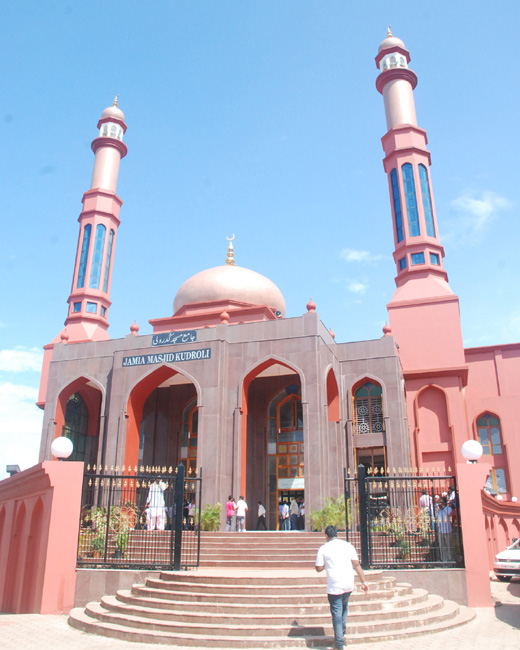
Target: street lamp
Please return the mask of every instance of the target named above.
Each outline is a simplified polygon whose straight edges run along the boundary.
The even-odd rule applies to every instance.
[[[57,438],[52,442],[51,449],[53,456],[60,460],[65,460],[72,454],[73,450],[73,444],[71,440],[66,437],[62,436]]]
[[[483,449],[481,444],[477,440],[471,439],[464,442],[461,449],[461,453],[468,463],[476,463],[481,457],[483,453]]]

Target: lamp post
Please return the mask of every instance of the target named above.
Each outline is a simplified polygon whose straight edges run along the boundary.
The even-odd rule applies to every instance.
[[[471,439],[464,442],[461,448],[462,455],[466,460],[468,464],[473,464],[477,462],[481,457],[483,453],[483,449],[481,444],[476,440]]]
[[[61,461],[69,458],[73,451],[73,444],[71,440],[66,437],[62,436],[55,439],[52,443],[51,447],[51,451],[54,457]]]

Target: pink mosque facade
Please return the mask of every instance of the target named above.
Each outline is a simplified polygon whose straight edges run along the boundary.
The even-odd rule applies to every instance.
[[[303,496],[308,510],[322,507],[325,498],[342,494],[344,467],[352,471],[360,463],[381,469],[406,468],[458,475],[462,503],[468,476],[460,448],[466,439],[480,440],[487,468],[477,489],[487,488],[485,508],[472,525],[485,527],[488,557],[520,533],[519,509],[515,502],[520,492],[520,476],[513,470],[520,456],[520,424],[516,416],[520,395],[520,343],[464,349],[458,299],[449,286],[437,224],[426,132],[417,125],[413,93],[418,78],[409,67],[410,56],[403,42],[389,33],[378,49],[376,87],[383,97],[388,130],[382,139],[393,227],[396,290],[388,305],[389,322],[380,339],[340,344],[321,322],[312,298],[303,316],[285,317],[285,300],[273,281],[236,264],[231,240],[224,265],[199,272],[179,287],[171,316],[150,319],[154,333],[141,336],[135,322],[126,338],[112,339],[108,336],[111,276],[117,267],[115,253],[121,201],[116,193],[120,162],[126,154],[124,113],[115,105],[105,109],[98,124],[99,134],[92,143],[95,160],[90,189],[84,194],[73,280],[64,329],[45,348],[38,405],[45,411],[39,461],[51,461],[51,442],[62,434],[72,438],[76,449],[71,459],[108,467],[175,466],[182,461],[190,471],[203,467],[203,503],[225,502],[229,494],[244,494],[251,504],[259,500],[267,506],[268,527],[276,530],[278,502],[289,495]],[[256,520],[254,508],[249,508],[250,528]],[[469,563],[483,559],[466,554]]]

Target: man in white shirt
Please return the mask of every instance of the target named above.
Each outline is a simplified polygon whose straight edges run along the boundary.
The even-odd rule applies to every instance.
[[[257,532],[260,528],[261,525],[265,531],[266,529],[267,531],[266,524],[266,510],[262,503],[263,502],[258,501],[258,516],[256,528]]]
[[[318,550],[315,566],[316,571],[320,572],[325,570],[327,574],[327,596],[329,601],[335,638],[335,646],[336,650],[342,650],[344,646],[343,638],[346,632],[346,625],[348,610],[348,602],[350,595],[354,588],[354,570],[361,581],[363,592],[368,592],[368,586],[355,549],[350,543],[337,538],[337,531],[334,526],[328,525],[325,530],[327,541]]]
[[[248,508],[243,496],[240,496],[238,501],[236,505],[236,528],[237,532],[244,532],[244,525],[245,515]]]

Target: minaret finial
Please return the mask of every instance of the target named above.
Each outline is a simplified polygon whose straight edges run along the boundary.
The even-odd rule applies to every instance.
[[[387,34],[386,37],[389,38],[393,36],[393,35],[391,31],[391,25],[389,25],[387,30]]]
[[[119,94],[116,94],[116,95],[113,102],[113,106],[117,107],[118,105],[118,100]]]
[[[230,237],[225,236],[229,243],[227,254],[226,261],[225,260],[226,265],[235,266],[234,251],[232,241],[234,240],[235,236],[234,234]]]

